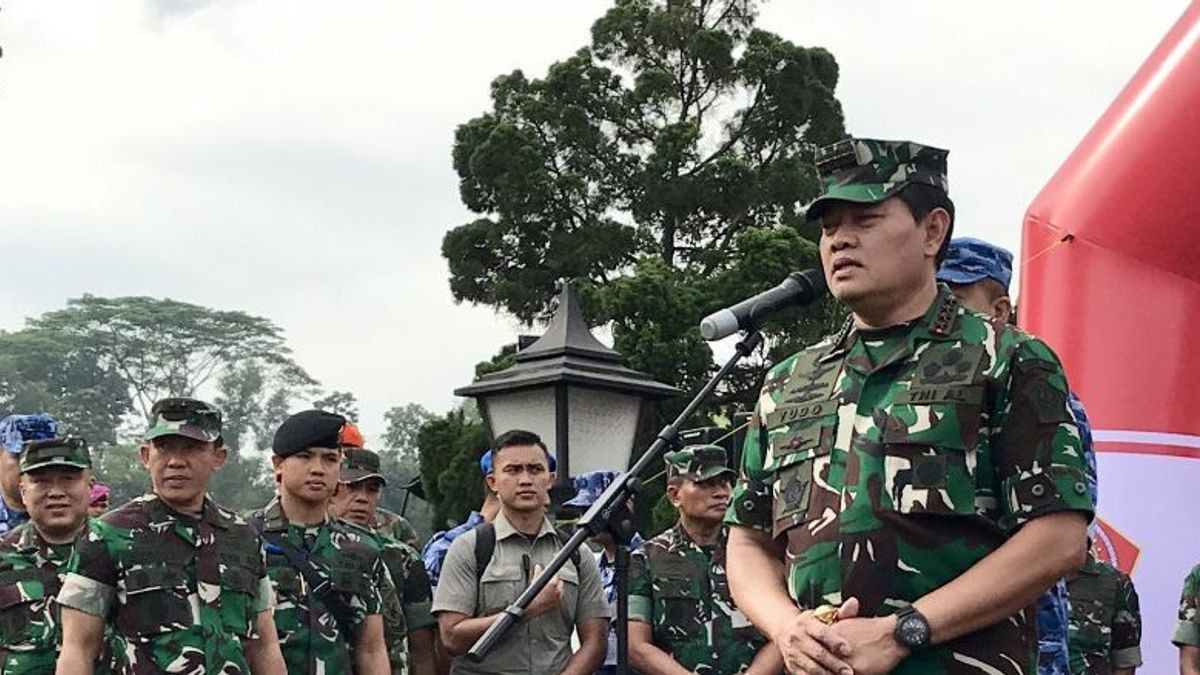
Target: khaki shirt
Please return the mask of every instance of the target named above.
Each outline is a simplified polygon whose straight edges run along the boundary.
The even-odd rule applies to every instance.
[[[500,512],[495,519],[496,546],[491,560],[480,579],[476,578],[474,546],[477,532],[473,529],[456,539],[448,551],[434,596],[432,612],[452,611],[474,617],[498,614],[531,584],[534,565],[545,566],[553,559],[561,544],[558,534],[548,519],[544,519],[540,532],[534,537],[520,534]],[[454,660],[452,674],[540,675],[561,672],[571,655],[571,634],[577,624],[588,619],[612,617],[605,598],[594,557],[584,550],[577,565],[569,559],[558,574],[564,583],[560,610],[515,625],[482,663],[477,664],[462,656]]]

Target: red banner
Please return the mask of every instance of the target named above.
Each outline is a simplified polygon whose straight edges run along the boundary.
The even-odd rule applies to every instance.
[[[1072,387],[1082,398],[1093,425],[1100,470],[1099,505],[1104,517],[1093,543],[1102,557],[1133,573],[1143,603],[1145,672],[1173,672],[1177,660],[1169,639],[1183,577],[1200,556],[1195,497],[1200,478],[1200,348],[1195,345],[1200,329],[1200,5],[1190,7],[1029,208],[1025,219],[1019,304],[1021,325],[1053,346],[1064,361]]]

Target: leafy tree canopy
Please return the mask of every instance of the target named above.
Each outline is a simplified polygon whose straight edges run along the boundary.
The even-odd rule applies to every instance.
[[[455,299],[497,307],[528,323],[547,317],[559,278],[582,279],[585,310],[593,323],[612,323],[615,346],[634,367],[691,392],[712,370],[712,354],[698,336],[698,320],[707,313],[778,283],[788,272],[817,264],[816,246],[803,236],[803,208],[819,191],[812,156],[815,148],[844,136],[841,107],[833,93],[839,73],[834,56],[820,48],[806,48],[755,27],[756,3],[749,0],[621,0],[593,25],[591,43],[534,80],[519,71],[498,77],[491,86],[492,110],[458,127],[452,155],[464,205],[481,216],[446,233],[442,250],[451,270],[450,286]],[[783,314],[766,327],[770,359],[830,331],[839,316],[829,304],[813,312]],[[716,406],[748,403],[763,371],[762,359],[732,379]]]

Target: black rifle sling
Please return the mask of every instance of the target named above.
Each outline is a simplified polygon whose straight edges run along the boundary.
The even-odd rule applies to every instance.
[[[265,541],[281,550],[291,567],[300,574],[308,588],[308,594],[326,608],[333,617],[348,645],[353,645],[353,611],[334,587],[330,579],[323,577],[307,553],[286,540],[281,533],[264,531],[262,520],[256,519],[253,524]]]

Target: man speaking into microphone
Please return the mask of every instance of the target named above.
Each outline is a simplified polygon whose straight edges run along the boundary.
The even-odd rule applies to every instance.
[[[1057,356],[1040,340],[970,312],[934,277],[952,231],[954,208],[947,193],[946,151],[909,142],[849,139],[818,151],[817,166],[825,192],[809,207],[808,217],[821,223],[820,254],[828,289],[853,315],[838,334],[779,363],[767,375],[746,442],[742,470],[729,506],[728,579],[737,605],[781,650],[789,672],[815,674],[979,675],[1036,673],[1037,639],[1031,604],[1058,578],[1081,563],[1091,511],[1078,433],[1067,403],[1067,381]]]

